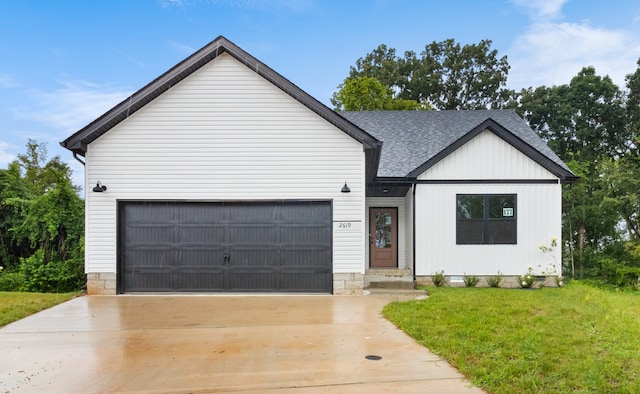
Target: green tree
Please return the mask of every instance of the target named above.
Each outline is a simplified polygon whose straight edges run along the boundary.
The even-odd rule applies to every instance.
[[[0,274],[0,290],[55,291],[66,291],[77,290],[84,280],[82,268],[84,224],[84,203],[78,195],[78,188],[72,185],[70,168],[57,157],[47,160],[46,145],[29,140],[26,153],[21,155],[4,170],[0,170],[0,255],[4,273]]]
[[[601,204],[604,210],[616,212],[619,220],[624,222],[627,238],[632,241],[640,241],[640,159],[636,156],[629,155],[615,160],[610,158],[602,160],[599,164],[599,174],[598,183],[603,192],[603,198]]]
[[[580,274],[586,271],[590,263],[586,251],[597,251],[619,239],[617,230],[618,214],[611,204],[603,205],[607,191],[600,180],[602,176],[602,168],[598,165],[605,160],[617,160],[630,152],[632,139],[625,121],[624,95],[608,76],[599,77],[593,67],[585,67],[566,85],[523,89],[513,102],[529,124],[570,167],[581,178],[575,184],[567,186],[563,194],[564,204],[564,238],[570,241],[570,255],[571,260],[577,259]]]
[[[518,98],[519,105],[517,110],[560,157],[565,161],[574,160],[590,162],[593,170],[600,156],[617,157],[629,151],[630,141],[625,125],[623,94],[608,76],[602,77],[596,75],[594,67],[585,67],[571,80],[570,84],[550,87],[529,88],[521,91]]]
[[[339,87],[339,91],[335,93],[331,101],[336,110],[356,111],[377,110],[413,110],[428,109],[427,105],[422,105],[414,100],[407,100],[395,97],[391,88],[386,87],[375,78],[366,77],[348,78]]]
[[[44,258],[47,262],[57,258],[63,261],[71,257],[80,257],[78,252],[81,248],[80,242],[84,231],[84,203],[77,193],[68,178],[62,178],[43,193],[35,198],[27,202],[26,214],[21,224],[13,229],[22,239],[28,239],[32,248],[36,250],[41,249],[44,253]]]
[[[32,252],[29,241],[17,235],[14,230],[23,221],[26,210],[26,202],[31,196],[30,191],[24,179],[21,175],[19,163],[15,161],[10,163],[7,169],[0,169],[0,266],[10,269],[18,264],[19,258],[28,256]]]
[[[451,39],[443,41],[429,43],[419,57],[414,51],[406,51],[403,57],[397,57],[395,49],[382,44],[364,57],[357,60],[355,65],[350,68],[348,79],[354,79],[364,77],[372,77],[395,93],[395,97],[406,100],[412,100],[435,109],[447,110],[501,108],[512,93],[505,88],[509,67],[506,55],[499,58],[496,50],[491,50],[491,40],[482,40],[481,43],[462,46]]]
[[[631,139],[630,143],[632,155],[639,156],[640,154],[640,58],[637,62],[638,67],[635,72],[626,76],[627,97],[626,106],[627,123],[628,127],[628,133]]]

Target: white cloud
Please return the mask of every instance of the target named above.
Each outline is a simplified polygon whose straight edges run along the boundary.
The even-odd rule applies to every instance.
[[[66,133],[75,132],[111,108],[132,93],[129,89],[98,84],[82,81],[63,81],[60,88],[50,92],[35,90],[31,92],[35,102],[32,108],[20,108],[14,110],[16,117],[35,120],[45,125],[48,131],[52,129]]]
[[[561,16],[561,9],[568,0],[512,0],[512,3],[527,10],[530,15],[536,18],[555,18]]]
[[[597,75],[609,75],[619,87],[624,88],[624,76],[635,71],[637,57],[640,52],[640,39],[621,29],[610,29],[592,26],[589,21],[572,22],[562,21],[555,22],[550,18],[533,18],[532,23],[525,32],[514,40],[508,53],[511,69],[509,75],[509,84],[511,88],[518,89],[531,86],[536,87],[542,85],[548,86],[566,84],[584,67],[589,66],[595,67]],[[548,13],[555,15],[560,13],[559,9]]]

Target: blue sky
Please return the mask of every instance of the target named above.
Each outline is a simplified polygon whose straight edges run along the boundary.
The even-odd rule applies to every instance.
[[[640,2],[633,0],[462,0],[443,1],[421,0],[124,0],[12,0],[0,1],[0,168],[4,168],[17,154],[24,153],[28,138],[47,143],[50,157],[58,155],[73,167],[75,184],[82,184],[82,166],[58,143],[219,35],[223,35],[328,106],[329,99],[356,60],[383,43],[401,53],[409,49],[419,53],[430,42],[452,38],[462,44],[476,43],[483,39],[491,39],[500,56],[507,55],[510,66],[508,86],[515,89],[567,83],[584,66],[594,66],[598,74],[610,76],[620,87],[624,87],[624,76],[635,71],[640,53]]]

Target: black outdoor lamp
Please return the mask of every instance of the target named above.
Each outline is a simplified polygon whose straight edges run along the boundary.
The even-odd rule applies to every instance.
[[[92,190],[94,192],[105,192],[107,189],[107,187],[103,185],[102,185],[100,181],[98,181],[96,185]]]

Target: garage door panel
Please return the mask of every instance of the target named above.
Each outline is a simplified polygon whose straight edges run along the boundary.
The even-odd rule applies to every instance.
[[[124,241],[127,246],[135,246],[147,243],[154,245],[164,243],[173,244],[175,237],[175,231],[173,226],[161,225],[147,225],[147,227],[140,227],[140,225],[130,226],[127,232],[127,236]]]
[[[174,265],[175,257],[175,253],[174,249],[166,250],[148,249],[142,248],[141,249],[131,250],[124,253],[125,261],[134,262],[136,263],[127,266],[126,271],[134,271],[139,268],[169,267]]]
[[[225,220],[225,211],[223,206],[219,204],[216,205],[212,204],[208,204],[205,206],[201,204],[195,204],[185,203],[183,204],[174,204],[173,208],[176,220],[180,223],[214,225],[223,223]]]
[[[229,236],[230,244],[234,245],[241,244],[239,245],[262,244],[271,244],[279,242],[280,239],[278,229],[267,225],[253,225],[237,226],[233,225],[229,227]]]
[[[284,272],[281,274],[283,285],[282,290],[289,292],[298,292],[312,290],[310,291],[322,292],[326,282],[332,280],[332,276],[331,273],[320,273],[316,272],[302,273],[288,273]]]
[[[213,244],[224,245],[225,228],[222,226],[206,226],[198,225],[196,226],[181,226],[177,228],[175,235],[178,243],[184,245],[198,244],[209,245]]]
[[[164,272],[152,272],[135,272],[125,275],[124,282],[125,288],[142,289],[145,291],[171,291],[174,287],[174,281],[172,277]]]
[[[224,267],[225,262],[223,257],[226,252],[222,249],[206,249],[183,250],[177,252],[177,257],[174,264],[176,267],[185,269],[194,268],[205,270],[215,269],[220,267]]]
[[[275,291],[330,292],[332,288],[332,227],[330,202],[276,201],[272,202],[216,203],[184,202],[123,202],[120,210],[119,269],[121,273],[120,291],[127,292],[154,291]]]
[[[167,203],[143,203],[129,204],[124,207],[124,213],[127,218],[127,221],[131,224],[143,224],[147,225],[152,224],[158,224],[163,225],[173,220],[174,216],[174,211],[172,206]]]
[[[216,291],[220,291],[225,288],[225,277],[222,271],[218,271],[204,272],[198,271],[196,272],[178,272],[173,275],[175,279],[174,286],[174,291],[198,291],[203,292]]]
[[[331,237],[331,231],[326,228],[326,226],[322,227],[318,226],[313,227],[303,226],[298,226],[296,227],[285,227],[280,229],[280,239],[289,243],[296,243],[309,244],[318,243],[326,246],[326,239]]]
[[[306,268],[320,268],[327,272],[331,272],[331,266],[327,266],[326,261],[331,258],[331,251],[315,250],[281,250],[282,260],[281,267]]]
[[[271,267],[275,269],[279,265],[280,251],[272,247],[267,248],[254,248],[250,250],[233,250],[229,253],[228,268],[231,270],[243,269],[247,267],[264,268]]]
[[[278,278],[278,274],[271,271],[266,271],[262,272],[258,271],[247,271],[245,272],[236,272],[229,276],[228,287],[230,291],[247,291],[245,292],[260,291],[266,292],[273,291],[280,291]]]
[[[285,223],[301,223],[305,224],[314,223],[326,223],[328,218],[330,222],[331,209],[330,206],[320,202],[302,202],[302,203],[292,206],[287,207],[287,209],[280,212],[280,219]]]
[[[275,203],[249,203],[245,204],[226,204],[224,209],[225,209],[226,214],[224,219],[230,223],[241,224],[271,223],[277,220],[281,209],[279,204]]]

